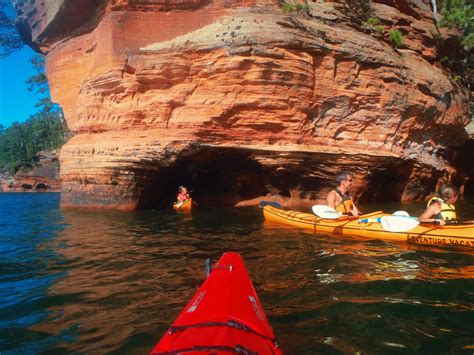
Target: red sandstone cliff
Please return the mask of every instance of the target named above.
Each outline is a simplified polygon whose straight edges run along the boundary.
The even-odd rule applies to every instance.
[[[38,162],[36,166],[31,168],[22,168],[12,176],[7,174],[0,174],[0,192],[59,192],[61,187],[60,184],[59,175],[58,150],[52,151],[42,151],[37,154]]]
[[[76,134],[61,150],[62,205],[134,209],[169,205],[178,184],[187,184],[193,189],[195,198],[203,204],[232,204],[270,192],[308,201],[322,198],[332,186],[332,179],[341,169],[355,172],[354,195],[362,201],[411,199],[422,198],[432,190],[443,169],[451,170],[455,147],[468,137],[463,127],[468,123],[468,94],[459,83],[453,80],[436,64],[435,27],[428,0],[354,1],[350,7],[343,3],[324,1],[310,2],[308,13],[285,15],[275,1],[130,0],[36,1],[17,6],[24,38],[47,54],[47,72],[53,100],[62,106],[68,125]],[[382,19],[384,34],[362,30],[359,17],[369,16]],[[396,27],[405,34],[405,47],[395,51],[386,33]]]

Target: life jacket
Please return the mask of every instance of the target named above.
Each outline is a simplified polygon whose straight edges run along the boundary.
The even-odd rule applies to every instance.
[[[342,202],[340,204],[336,206],[335,210],[344,214],[351,214],[351,213],[353,206],[352,198],[349,192],[345,194],[343,194],[337,187],[334,191],[342,198]]]
[[[437,219],[449,220],[453,220],[457,219],[456,213],[454,205],[447,203],[443,200],[440,198],[435,196],[429,200],[427,205],[428,207],[435,202],[438,202],[441,206],[441,211],[433,217]]]

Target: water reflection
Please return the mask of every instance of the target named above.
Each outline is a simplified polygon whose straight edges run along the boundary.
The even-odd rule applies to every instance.
[[[46,322],[37,327],[37,331],[58,333],[75,328],[77,340],[66,346],[67,351],[94,352],[112,351],[117,350],[133,339],[147,339],[149,344],[159,334],[151,334],[148,330],[154,328],[164,331],[174,315],[173,310],[193,294],[194,287],[200,282],[195,276],[196,264],[185,256],[195,253],[197,248],[185,239],[189,237],[179,235],[180,230],[193,220],[190,216],[176,224],[175,214],[165,215],[158,219],[151,215],[144,215],[129,213],[64,211],[64,218],[69,227],[56,241],[63,245],[61,252],[67,263],[68,275],[53,286],[50,290],[50,296],[60,295],[63,299],[72,301],[50,307],[51,320],[60,316],[60,322]],[[180,237],[180,243],[175,242]]]
[[[314,234],[298,229],[266,225],[259,208],[197,210],[185,215],[169,211],[151,211],[134,213],[62,211],[62,228],[57,228],[33,247],[39,272],[36,276],[45,278],[41,292],[32,289],[29,295],[34,302],[19,300],[19,306],[31,306],[16,319],[10,313],[11,336],[2,338],[2,325],[0,321],[0,348],[5,344],[21,353],[53,352],[66,353],[148,353],[204,279],[204,260],[210,256],[214,262],[227,250],[241,253],[266,313],[286,354],[343,353],[379,353],[405,351],[424,353],[437,352],[459,353],[472,345],[472,308],[474,304],[473,254],[414,247],[374,240],[342,238]],[[16,263],[19,272],[31,273],[31,265],[21,270],[22,263]]]

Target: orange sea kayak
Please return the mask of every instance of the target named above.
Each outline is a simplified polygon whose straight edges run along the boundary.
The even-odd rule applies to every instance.
[[[268,205],[263,208],[263,213],[266,220],[300,228],[308,229],[317,232],[341,235],[349,235],[375,239],[380,239],[392,241],[402,241],[412,244],[445,247],[454,247],[474,249],[474,224],[441,226],[421,225],[421,224],[410,230],[402,232],[392,232],[384,230],[379,222],[361,223],[356,219],[324,219],[308,213],[286,210],[281,209],[273,206]],[[377,218],[388,214],[380,211],[361,216],[360,219],[369,217]]]
[[[192,198],[188,198],[190,199],[187,199],[183,202],[176,202],[173,204],[173,208],[177,211],[191,211],[193,205]]]
[[[272,329],[266,317],[240,255],[230,252],[223,255],[200,288],[152,351],[153,354],[242,354],[281,355],[281,351],[276,340]]]

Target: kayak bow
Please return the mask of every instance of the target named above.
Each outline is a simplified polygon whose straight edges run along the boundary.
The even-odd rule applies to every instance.
[[[247,354],[282,354],[280,350],[272,329],[265,315],[242,260],[241,256],[237,253],[225,253],[218,262],[205,281],[153,350],[151,354],[203,354],[207,353],[218,354],[228,354],[232,353]]]

